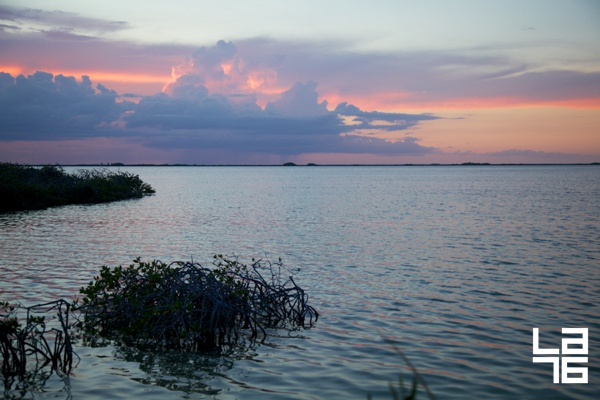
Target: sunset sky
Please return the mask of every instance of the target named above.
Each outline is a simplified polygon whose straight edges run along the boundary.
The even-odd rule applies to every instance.
[[[600,162],[600,0],[582,0],[328,1],[222,1],[176,0],[165,2],[97,0],[0,0],[0,134],[0,161],[27,163],[177,163],[204,164],[357,163],[577,163]]]

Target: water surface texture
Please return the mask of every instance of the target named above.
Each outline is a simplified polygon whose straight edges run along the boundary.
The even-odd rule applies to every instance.
[[[600,387],[600,166],[409,166],[405,167],[120,167],[138,175],[157,190],[156,196],[109,204],[65,207],[0,215],[0,300],[19,300],[25,304],[76,296],[79,287],[87,284],[102,265],[127,265],[136,257],[166,261],[191,260],[208,264],[214,253],[238,254],[240,261],[249,262],[252,257],[281,258],[290,269],[301,268],[294,280],[309,293],[310,303],[322,314],[314,328],[290,334],[281,331],[243,354],[216,357],[171,353],[143,353],[116,346],[77,347],[81,362],[69,378],[50,376],[22,389],[4,387],[6,397],[113,399],[211,398],[234,399],[366,399],[369,392],[376,399],[389,399],[388,382],[397,382],[400,373],[409,384],[413,375],[395,349],[400,349],[415,365],[439,399],[554,398],[592,399]],[[588,327],[589,333],[588,385],[552,384],[552,364],[532,364],[532,330],[540,327],[543,347],[560,347],[561,327]]]

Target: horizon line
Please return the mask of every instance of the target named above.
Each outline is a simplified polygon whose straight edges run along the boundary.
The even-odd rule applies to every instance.
[[[339,164],[319,164],[315,163],[299,164],[288,162],[281,164],[224,164],[170,163],[125,163],[117,162],[115,163],[81,163],[67,164],[53,163],[55,164],[45,163],[19,164],[35,167],[39,166],[54,165],[62,167],[296,167],[311,167],[315,166],[326,167],[382,167],[387,166],[392,167],[409,166],[447,166],[451,167],[456,166],[575,166],[600,165],[600,162],[582,163],[498,163],[476,162],[452,163],[416,163],[372,164],[349,163]]]

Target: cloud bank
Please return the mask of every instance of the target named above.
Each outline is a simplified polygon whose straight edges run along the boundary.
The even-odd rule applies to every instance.
[[[136,143],[136,149],[195,152],[234,153],[256,161],[255,153],[263,156],[311,154],[436,155],[440,150],[421,144],[422,124],[441,118],[434,114],[394,112],[398,110],[436,110],[506,106],[545,105],[597,107],[600,100],[600,74],[590,61],[539,65],[511,56],[527,50],[518,47],[512,48],[377,51],[356,51],[356,44],[337,39],[314,41],[259,38],[217,42],[214,46],[195,48],[182,44],[150,44],[107,39],[133,26],[123,21],[107,21],[59,11],[48,11],[0,6],[0,69],[10,73],[0,74],[0,142],[25,142],[112,138],[122,144]],[[544,156],[538,152],[530,152],[532,156]]]
[[[27,77],[20,75],[15,78],[8,74],[0,71],[0,140],[40,140],[47,139],[56,140],[68,138],[81,138],[97,135],[100,130],[107,129],[128,110],[128,103],[117,103],[117,93],[100,84],[94,89],[89,78],[85,75],[79,83],[73,76],[54,75],[41,71]]]
[[[423,121],[438,119],[435,115],[374,112],[366,112],[344,101],[331,110],[326,99],[321,101],[315,81],[297,82],[278,93],[273,90],[277,83],[277,64],[282,61],[277,55],[263,60],[247,60],[239,55],[235,46],[230,42],[219,41],[214,47],[198,49],[180,65],[174,67],[172,78],[161,93],[139,97],[139,102],[134,102],[99,83],[94,86],[89,77],[84,76],[79,80],[72,76],[56,75],[39,71],[29,76],[0,73],[0,141],[56,140],[103,137],[135,138],[149,148],[228,151],[239,154],[250,153],[286,156],[308,153],[339,153],[392,155],[433,153],[436,149],[420,145],[419,139],[411,135],[411,129]],[[256,102],[261,90],[266,90],[272,100],[261,106]],[[379,132],[393,133],[393,139],[377,138]]]

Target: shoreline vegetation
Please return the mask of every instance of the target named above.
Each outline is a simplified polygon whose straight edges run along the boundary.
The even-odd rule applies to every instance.
[[[72,174],[66,173],[60,165],[46,165],[39,167],[8,163],[0,163],[0,195],[3,199],[0,209],[0,213],[3,212],[44,209],[50,207],[74,204],[93,204],[139,198],[156,193],[154,189],[148,184],[142,181],[139,176],[128,172],[116,171],[105,169],[79,170]]]

